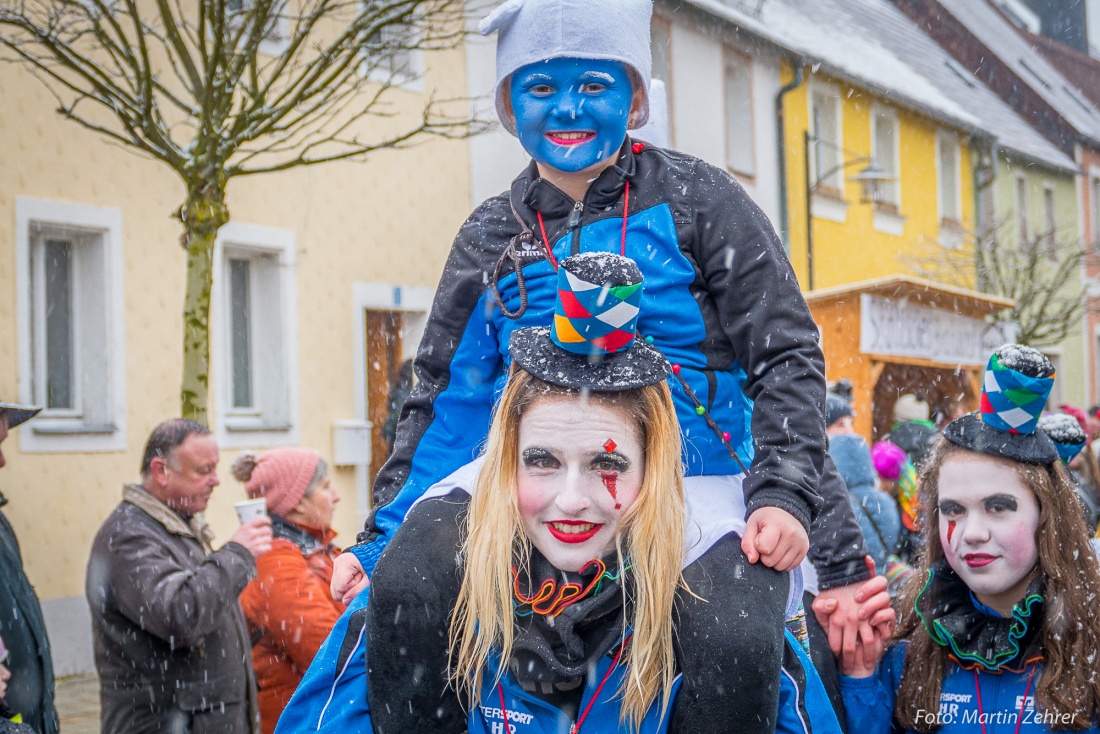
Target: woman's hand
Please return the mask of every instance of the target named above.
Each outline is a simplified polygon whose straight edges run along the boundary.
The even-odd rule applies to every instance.
[[[346,606],[361,592],[369,586],[369,579],[365,573],[358,559],[353,553],[344,552],[335,559],[330,590],[334,599],[340,601]]]
[[[868,581],[822,592],[813,603],[813,610],[819,622],[827,632],[830,648],[844,673],[853,677],[866,677],[873,674],[876,665],[893,633],[896,622],[896,614],[890,606],[886,580],[884,576],[875,576]],[[867,557],[868,568],[874,573],[874,562]]]
[[[759,560],[766,566],[782,572],[790,571],[799,565],[809,550],[809,542],[808,535],[802,525],[793,515],[777,507],[761,507],[753,512],[748,519],[741,546],[750,563],[755,563]]]

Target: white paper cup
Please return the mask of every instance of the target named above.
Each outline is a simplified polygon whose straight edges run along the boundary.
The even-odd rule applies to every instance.
[[[265,498],[256,499],[238,502],[233,505],[241,524],[258,517],[263,517],[267,515]]]

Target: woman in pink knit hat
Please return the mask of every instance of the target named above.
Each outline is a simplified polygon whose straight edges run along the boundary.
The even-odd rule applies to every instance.
[[[252,453],[244,453],[233,463],[232,472],[244,484],[250,498],[265,498],[275,538],[271,550],[257,561],[258,574],[239,597],[253,637],[252,657],[258,685],[262,732],[271,733],[300,680],[345,607],[328,593],[335,556],[341,551],[331,542],[335,535],[330,526],[339,497],[328,476],[327,463],[312,449],[290,447],[273,449],[258,458]]]

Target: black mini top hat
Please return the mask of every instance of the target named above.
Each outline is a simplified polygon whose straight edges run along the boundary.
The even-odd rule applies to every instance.
[[[587,252],[574,255],[561,262],[558,272],[557,297],[552,327],[530,327],[517,330],[510,337],[509,352],[521,368],[547,383],[572,389],[600,392],[613,392],[636,389],[661,382],[667,378],[670,368],[668,361],[657,349],[637,337],[636,330],[643,289],[641,272],[634,261],[616,254],[604,252]]]
[[[3,402],[0,402],[0,414],[7,416],[9,429],[13,429],[30,419],[43,409],[40,407]]]
[[[985,373],[979,411],[963,416],[949,424],[944,430],[943,436],[953,443],[973,451],[1033,465],[1052,465],[1061,458],[1053,442],[1037,424],[1054,383],[1055,371],[1049,359],[1036,350],[1012,343],[998,348],[990,358]]]

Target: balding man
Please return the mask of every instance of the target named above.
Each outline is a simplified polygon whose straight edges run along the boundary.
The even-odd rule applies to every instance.
[[[218,446],[207,428],[189,420],[173,419],[154,428],[141,459],[142,484],[124,486],[122,502],[105,521],[94,541],[86,579],[86,592],[92,612],[96,664],[101,684],[101,731],[105,734],[140,732],[244,734],[258,730],[258,714],[250,659],[251,647],[238,596],[255,573],[255,558],[270,549],[272,540],[270,520],[262,516],[242,525],[223,548],[212,550],[212,536],[201,515],[217,484]]]

